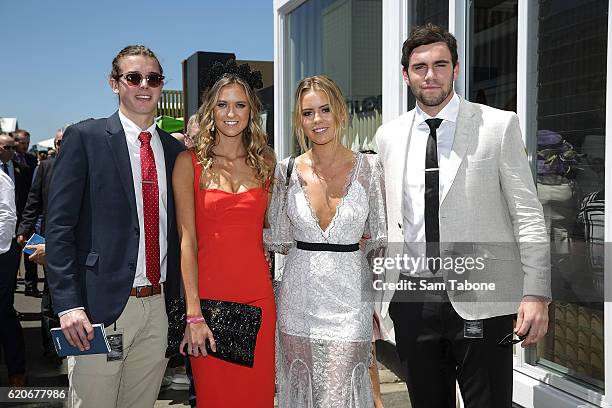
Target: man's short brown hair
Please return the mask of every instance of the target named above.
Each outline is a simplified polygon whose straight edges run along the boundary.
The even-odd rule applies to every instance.
[[[452,64],[454,68],[458,62],[457,43],[455,37],[445,29],[430,23],[425,25],[415,27],[408,38],[404,43],[402,49],[402,55],[401,62],[404,70],[408,71],[410,57],[412,53],[417,47],[434,43],[441,42],[446,44],[451,54]]]
[[[122,74],[120,71],[120,61],[123,57],[132,56],[144,56],[152,58],[156,61],[159,67],[160,72],[159,73],[163,76],[163,69],[158,59],[151,49],[143,45],[130,45],[123,48],[117,55],[113,60],[112,65],[112,69],[110,74],[110,78],[117,80]]]
[[[11,136],[15,138],[18,135],[23,135],[29,138],[30,137],[30,133],[24,129],[16,129],[16,130],[12,132]]]

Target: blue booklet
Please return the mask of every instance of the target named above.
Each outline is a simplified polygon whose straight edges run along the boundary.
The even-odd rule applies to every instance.
[[[76,347],[71,346],[66,339],[61,329],[62,328],[54,328],[50,330],[54,346],[59,357],[95,354],[106,354],[110,352],[110,347],[106,336],[105,329],[103,324],[93,324],[94,334],[93,340],[90,341],[90,349],[83,351]]]
[[[45,242],[45,238],[35,233],[34,233],[27,242],[25,246],[31,245],[44,244]],[[29,249],[28,249],[24,247],[23,252],[26,254],[31,255],[34,251],[35,250]]]

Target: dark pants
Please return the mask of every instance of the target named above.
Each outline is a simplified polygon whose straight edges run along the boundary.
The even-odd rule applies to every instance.
[[[14,239],[8,252],[0,255],[0,343],[4,349],[4,353],[9,376],[16,374],[25,374],[25,351],[23,331],[14,309],[14,295],[16,280],[16,273],[20,258],[20,248]]]
[[[42,295],[41,304],[41,336],[44,353],[45,356],[51,357],[55,357],[57,356],[50,333],[51,328],[60,327],[58,316],[54,313],[50,293],[47,287],[45,278],[45,284]]]
[[[415,302],[398,301],[396,296],[389,309],[390,318],[394,321],[396,345],[402,366],[406,374],[408,391],[413,408],[455,408],[455,382],[458,382],[466,408],[512,408],[512,348],[501,347],[496,344],[513,329],[513,315],[483,319],[483,339],[464,338],[464,321],[456,312],[448,299],[447,293],[443,291],[421,295],[423,301]]]
[[[27,259],[29,255],[23,254],[24,259],[24,263],[25,273],[24,282],[26,289],[32,289],[36,290],[38,289],[37,285],[38,281],[38,264]],[[17,266],[16,272],[19,267],[19,263]]]

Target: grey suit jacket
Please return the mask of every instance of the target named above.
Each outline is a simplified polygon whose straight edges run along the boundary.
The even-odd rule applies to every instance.
[[[528,162],[516,114],[461,100],[452,150],[448,166],[440,170],[440,176],[446,186],[440,193],[440,238],[441,258],[461,254],[483,260],[484,269],[465,274],[464,278],[472,282],[495,283],[495,290],[450,290],[447,284],[448,295],[457,313],[464,319],[472,320],[516,313],[520,301],[525,294],[550,298],[550,258],[549,241],[542,210]],[[385,174],[388,222],[389,256],[403,255],[403,245],[396,245],[404,240],[402,209],[403,179],[406,169],[406,160],[415,109],[378,128],[376,135],[378,150]],[[393,291],[388,289],[380,296],[382,315],[386,315]],[[399,270],[386,270],[386,281],[395,282],[399,276]],[[444,269],[440,272],[448,282],[450,272]],[[457,279],[459,275],[451,275],[450,279]]]

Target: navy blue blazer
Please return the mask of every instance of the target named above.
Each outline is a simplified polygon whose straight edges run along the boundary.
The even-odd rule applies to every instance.
[[[90,119],[68,127],[65,131],[60,152],[55,162],[49,193],[46,227],[46,238],[47,278],[55,313],[77,307],[84,307],[92,323],[103,323],[107,326],[115,322],[125,307],[134,281],[138,252],[140,231],[138,221],[133,180],[127,144],[118,113],[106,119]],[[182,144],[167,133],[158,128],[164,152],[167,184],[168,241],[166,285],[166,300],[180,296],[180,257],[172,185],[172,173],[176,157],[184,148]]]

